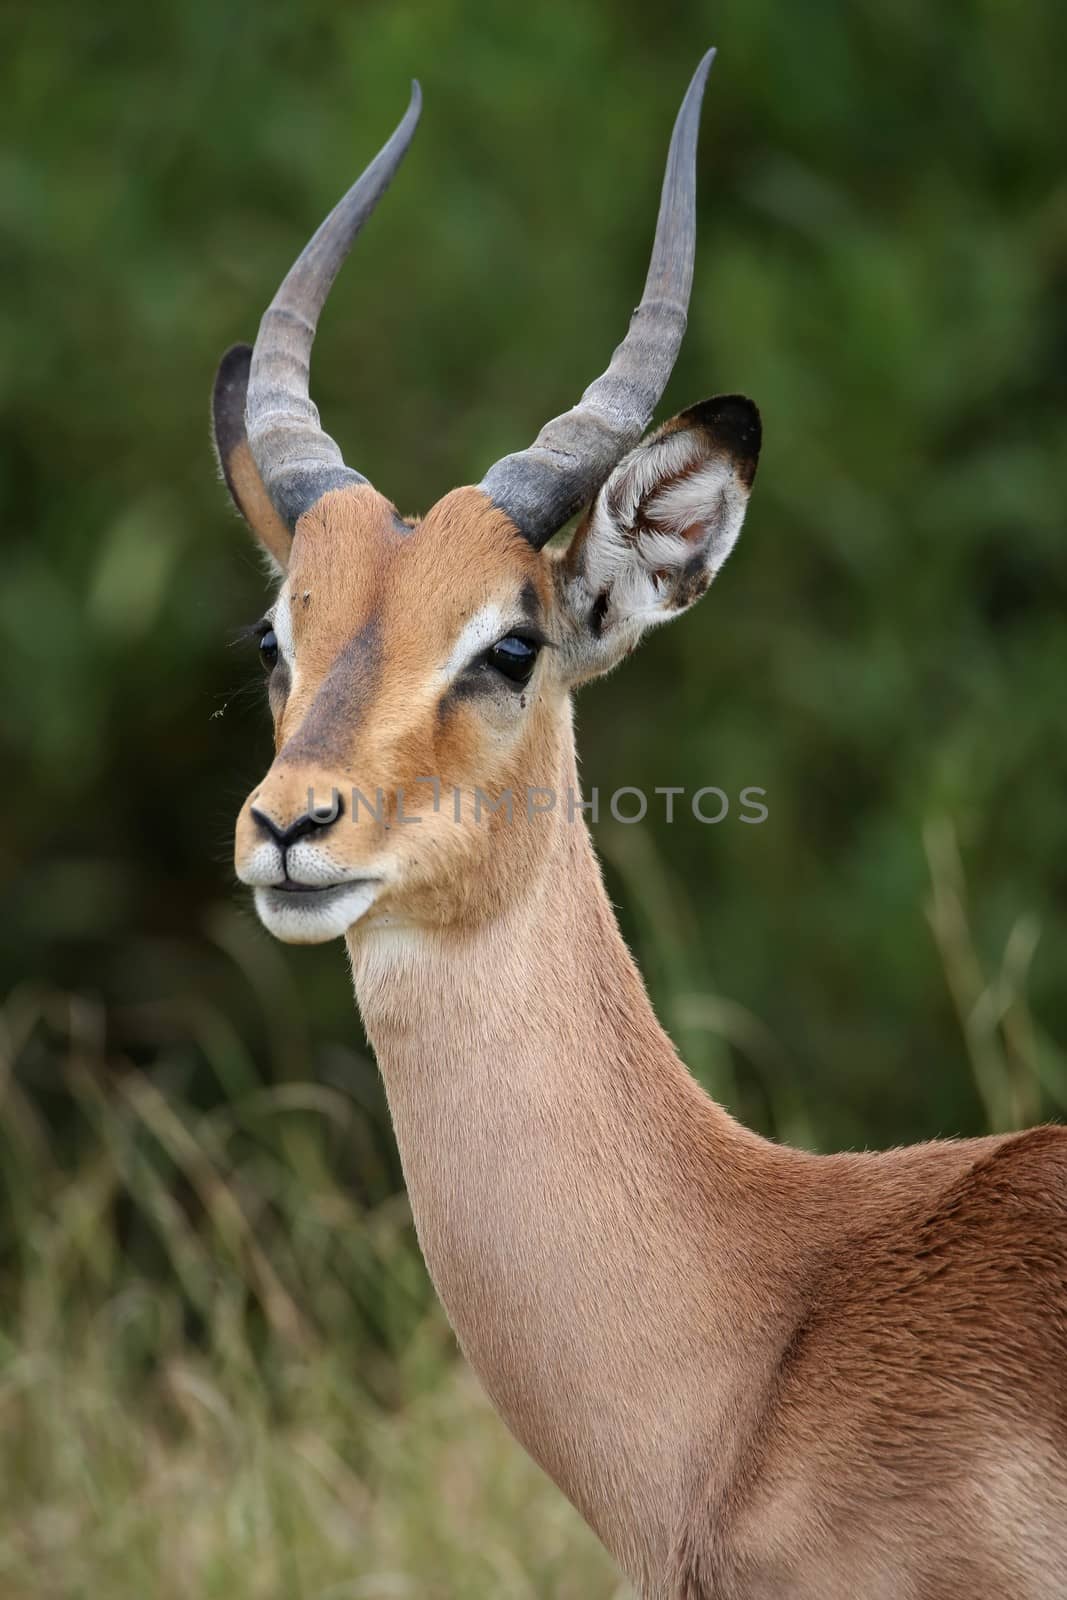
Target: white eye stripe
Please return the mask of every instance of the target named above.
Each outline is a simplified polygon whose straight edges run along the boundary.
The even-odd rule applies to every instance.
[[[298,677],[294,657],[294,646],[290,604],[287,590],[283,588],[268,616],[277,641],[279,659],[288,670],[288,691],[290,695],[297,691]]]
[[[476,613],[465,623],[441,671],[444,682],[449,683],[476,657],[484,652],[509,632],[521,626],[495,602],[491,602]]]
[[[279,595],[270,615],[270,619],[278,644],[280,655],[291,665],[293,657],[293,642],[290,606],[287,592],[283,590]]]

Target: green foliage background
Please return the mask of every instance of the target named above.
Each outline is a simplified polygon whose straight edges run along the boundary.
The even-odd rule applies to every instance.
[[[662,1014],[708,1086],[758,1127],[822,1147],[876,1145],[1056,1115],[1067,1100],[1063,793],[1067,259],[1066,11],[1052,0],[826,0],[684,4],[554,0],[514,9],[456,1],[108,4],[47,4],[10,10],[0,118],[0,382],[4,406],[3,757],[4,1215],[5,1390],[35,1448],[1,1463],[13,1522],[0,1546],[0,1593],[76,1594],[107,1572],[140,1574],[141,1593],[376,1594],[374,1572],[407,1572],[416,1594],[613,1593],[613,1580],[568,1521],[559,1565],[449,1569],[474,1549],[515,1553],[549,1500],[525,1477],[495,1523],[491,1497],[507,1474],[482,1462],[434,1544],[425,1482],[390,1477],[367,1445],[390,1415],[428,1482],[455,1468],[418,1406],[457,1380],[398,1206],[399,1173],[339,950],[282,951],[259,934],[231,880],[230,823],[270,744],[256,663],[233,638],[265,605],[260,564],[213,476],[206,406],[217,355],[248,337],[293,254],[395,122],[417,73],[427,106],[409,161],[337,285],[316,348],[314,388],[327,425],[351,459],[408,512],[525,442],[602,368],[640,291],[669,123],[695,60],[716,42],[700,155],[700,248],[689,331],[663,414],[718,390],[751,393],[765,416],[765,453],[742,543],[709,598],[579,702],[585,783],[767,789],[767,824],[600,826],[611,887]],[[241,1474],[191,1507],[161,1490],[141,1569],[69,1453],[109,1463],[123,1504],[154,1461],[218,1459],[161,1378],[177,1361],[235,1417],[229,1445],[250,1471],[252,1507],[297,1501],[288,1428],[315,1434],[362,1484],[327,1572],[333,1525],[230,1508],[183,1589],[166,1530],[206,1528]],[[292,1384],[343,1350],[352,1357],[344,1401]],[[496,1426],[463,1398],[448,1451]],[[394,1550],[378,1536],[406,1492],[412,1520]],[[55,1443],[37,1406],[70,1390]],[[58,1497],[43,1533],[16,1508]],[[487,1460],[516,1460],[496,1433]]]

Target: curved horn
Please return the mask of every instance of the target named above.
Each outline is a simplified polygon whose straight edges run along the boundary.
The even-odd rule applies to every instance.
[[[390,139],[317,230],[286,276],[261,321],[251,360],[245,416],[249,446],[272,504],[292,530],[301,514],[329,489],[368,481],[346,465],[335,441],[321,429],[318,412],[309,395],[309,364],[318,318],[332,284],[357,235],[389,185],[411,141],[421,110],[421,90],[414,81],[408,110]]]
[[[591,499],[613,467],[644,433],[669,379],[685,330],[695,254],[695,158],[703,90],[715,53],[712,48],[701,60],[679,109],[669,147],[653,249],[642,299],[606,371],[589,386],[573,409],[548,422],[528,449],[502,458],[487,473],[479,486],[537,548],[543,546],[574,512]]]

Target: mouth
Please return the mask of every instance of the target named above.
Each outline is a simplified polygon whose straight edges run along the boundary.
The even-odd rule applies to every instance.
[[[341,936],[370,909],[380,890],[382,880],[373,878],[354,879],[333,885],[311,886],[287,878],[280,884],[268,887],[257,887],[254,892],[257,913],[267,930],[285,942],[308,944],[325,942]]]

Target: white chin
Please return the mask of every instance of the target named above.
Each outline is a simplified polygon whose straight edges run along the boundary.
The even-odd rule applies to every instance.
[[[254,895],[257,914],[267,930],[281,941],[298,944],[317,944],[341,937],[370,907],[377,895],[379,884],[370,880],[331,887],[298,891],[261,887],[255,888]]]

